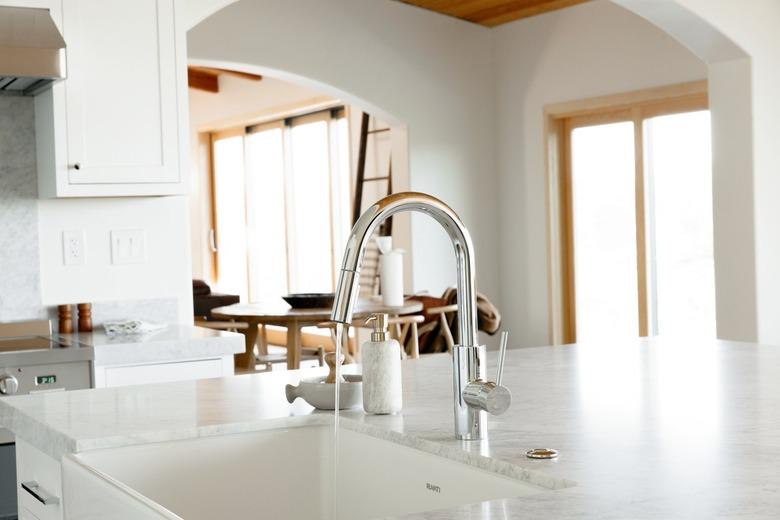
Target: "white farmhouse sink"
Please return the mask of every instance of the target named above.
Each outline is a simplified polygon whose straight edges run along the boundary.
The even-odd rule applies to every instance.
[[[267,518],[302,519],[333,518],[334,478],[336,474],[337,516],[339,520],[354,520],[399,515],[506,497],[515,497],[543,492],[542,488],[392,442],[344,429],[339,432],[338,466],[334,464],[332,425],[314,425],[168,442],[94,451],[66,457],[63,463],[66,512],[68,518],[134,519],[149,518],[179,518],[195,520]]]

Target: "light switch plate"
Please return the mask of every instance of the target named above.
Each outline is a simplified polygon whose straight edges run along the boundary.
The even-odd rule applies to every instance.
[[[63,261],[64,265],[84,265],[86,262],[86,247],[85,234],[83,230],[67,230],[62,232],[63,254]]]
[[[118,265],[125,264],[137,264],[146,262],[146,232],[142,229],[134,229],[130,230],[111,230],[111,252],[112,264]]]

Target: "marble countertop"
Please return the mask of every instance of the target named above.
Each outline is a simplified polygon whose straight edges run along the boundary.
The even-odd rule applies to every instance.
[[[490,441],[468,444],[453,439],[450,359],[445,354],[404,362],[404,413],[397,416],[367,416],[357,410],[342,413],[342,425],[529,481],[548,489],[521,499],[505,499],[408,516],[415,519],[614,518],[775,518],[780,508],[780,348],[721,341],[656,339],[612,344],[530,348],[508,351],[504,382],[513,393],[514,403],[505,415],[489,418]],[[238,376],[212,380],[15,397],[0,400],[0,424],[53,456],[92,449],[261,429],[271,425],[331,419],[298,400],[291,406],[284,400],[284,384],[312,374],[302,371]],[[556,448],[561,455],[555,460],[529,460],[523,453],[534,447]],[[489,355],[488,375],[494,375],[495,355]]]
[[[100,329],[90,333],[54,334],[53,338],[66,344],[76,344],[94,349],[94,362],[96,366],[107,366],[149,363],[231,355],[245,352],[244,336],[238,333],[215,330],[189,325],[172,324],[160,330],[138,335],[120,335],[110,336]]]

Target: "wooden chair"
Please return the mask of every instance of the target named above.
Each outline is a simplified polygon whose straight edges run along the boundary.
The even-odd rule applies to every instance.
[[[402,358],[409,357],[416,360],[420,356],[419,345],[419,337],[426,332],[433,330],[436,326],[440,327],[445,340],[446,350],[452,352],[455,344],[453,336],[448,323],[451,313],[457,313],[458,308],[457,304],[429,308],[424,311],[429,316],[438,315],[437,320],[420,327],[425,320],[425,316],[421,314],[398,316],[391,316],[388,320],[390,335],[402,345]],[[345,347],[349,354],[346,363],[352,362],[352,357],[359,359],[359,346],[356,341],[353,348]],[[331,322],[318,323],[318,328],[330,328],[332,332],[332,338],[335,345],[335,324]],[[350,327],[367,328],[363,321],[354,321]],[[343,339],[348,341],[347,326]]]
[[[232,321],[225,321],[211,320],[204,316],[200,316],[196,315],[194,321],[195,326],[216,330],[232,332],[241,332],[244,337],[248,344],[247,333],[250,327],[248,323],[231,320]],[[234,354],[235,366],[234,372],[238,373],[242,371],[244,353]]]
[[[268,337],[269,337],[267,326],[264,324],[260,324],[257,345],[258,355],[256,355],[256,361],[258,365],[264,365],[264,368],[257,371],[270,371],[275,363],[287,363],[287,353],[275,354],[270,354],[268,349],[269,343]],[[310,347],[302,346],[301,351],[301,361],[316,360],[321,368],[325,363],[325,349],[323,345],[315,347]]]
[[[419,358],[418,324],[422,323],[425,318],[421,315],[405,315],[403,316],[393,316],[388,318],[389,331],[390,337],[397,340],[402,346],[402,358],[409,356],[414,359]],[[347,352],[345,364],[353,363],[355,359],[359,359],[359,347],[357,340],[350,342],[348,333],[350,328],[368,328],[362,320],[356,320],[351,325],[344,328],[342,349]],[[331,330],[331,338],[335,346],[336,342],[335,331],[337,325],[333,322],[324,322],[317,325],[318,328]],[[411,345],[408,353],[404,347],[408,337]]]
[[[402,346],[402,358],[408,356],[414,359],[419,358],[419,336],[418,325],[424,322],[424,316],[419,314],[409,315],[393,317],[389,318],[388,323],[390,327],[390,333]],[[407,342],[408,337],[410,341],[409,352],[404,347]]]
[[[449,314],[453,313],[457,313],[458,308],[457,304],[428,308],[424,311],[428,316],[438,315],[438,325],[441,329],[441,332],[445,339],[445,344],[448,352],[452,352],[455,344],[449,325]],[[436,327],[437,323],[432,322],[419,329],[419,334],[421,335],[432,330]]]
[[[199,327],[207,328],[226,331],[235,332],[248,329],[249,325],[243,322],[227,321],[217,321],[200,319],[196,317],[194,324]]]
[[[269,354],[268,347],[268,336],[266,326],[264,324],[259,327],[258,339],[256,345],[258,353],[255,355],[256,365],[264,365],[264,368],[254,371],[267,371],[271,370],[274,363],[286,363],[287,359],[287,354]],[[244,322],[230,321],[217,321],[200,319],[196,318],[195,323],[196,326],[218,330],[237,332],[249,329],[249,324]],[[302,360],[317,360],[320,366],[324,366],[324,347],[312,348],[304,347],[302,350]]]
[[[357,341],[350,341],[349,334],[350,325],[343,326],[341,351],[345,354],[345,359],[343,364],[349,364],[354,363],[358,348]],[[328,329],[330,332],[330,336],[335,352],[335,347],[337,344],[336,329],[338,324],[334,322],[322,322],[316,325],[318,329]]]
[[[446,351],[452,352],[455,344],[449,324],[450,316],[458,310],[457,303],[445,306],[433,307],[425,309],[425,314],[429,316],[438,316],[435,322],[432,322],[420,327],[425,320],[425,316],[421,314],[398,316],[391,316],[388,321],[390,336],[399,341],[402,346],[402,357],[419,358],[419,337],[423,334],[432,330],[439,326],[445,341]],[[359,346],[355,346],[350,352],[359,358]],[[355,322],[350,326],[365,328],[365,323],[361,322]],[[324,323],[317,326],[328,327],[333,327],[333,323]],[[405,346],[408,341],[409,345]]]
[[[453,313],[457,313],[459,305],[455,304],[427,309],[429,314],[439,314],[439,320],[446,342],[448,351],[452,352],[454,348],[455,344],[449,324],[448,314]]]

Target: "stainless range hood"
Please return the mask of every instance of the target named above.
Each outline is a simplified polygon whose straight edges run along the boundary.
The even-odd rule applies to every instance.
[[[33,95],[48,87],[53,82],[65,78],[65,72],[62,63],[62,51],[65,47],[65,42],[47,9],[8,7],[0,6],[0,93],[23,95]]]

